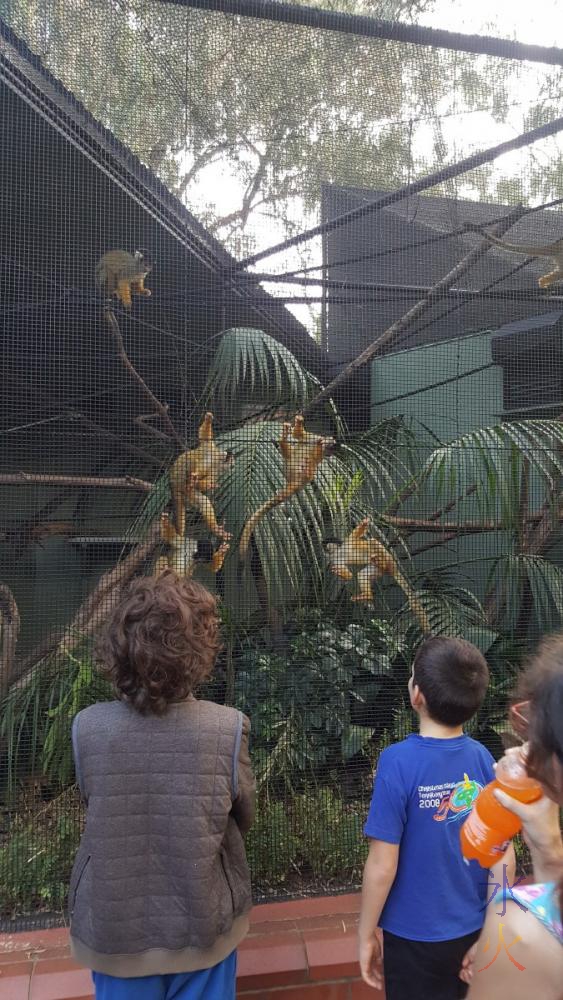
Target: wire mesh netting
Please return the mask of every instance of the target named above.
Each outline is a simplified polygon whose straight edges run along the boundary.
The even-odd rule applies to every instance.
[[[0,917],[6,927],[26,927],[61,920],[82,818],[72,763],[69,725],[78,710],[112,694],[93,662],[93,640],[126,583],[136,575],[157,572],[163,561],[203,582],[220,596],[223,648],[205,696],[243,709],[252,719],[252,755],[258,783],[258,815],[247,842],[256,899],[349,889],[359,884],[365,851],[362,828],[379,753],[415,726],[406,687],[413,653],[423,633],[461,635],[478,644],[491,664],[491,684],[484,704],[468,728],[498,757],[509,736],[505,709],[524,656],[540,634],[560,627],[563,603],[559,499],[563,440],[563,298],[558,281],[563,236],[562,53],[533,53],[503,42],[432,41],[415,23],[432,12],[426,0],[348,5],[338,24],[331,13],[278,4],[268,12],[144,0],[7,0],[0,5],[0,244],[2,364],[0,520]],[[201,425],[212,430],[219,453],[216,482],[193,480],[191,458]],[[344,565],[338,544],[365,520],[367,544]],[[346,17],[359,13],[386,17],[395,27],[380,38]]]

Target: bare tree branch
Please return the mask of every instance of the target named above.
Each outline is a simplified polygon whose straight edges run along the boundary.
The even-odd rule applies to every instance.
[[[95,434],[116,442],[124,449],[150,463],[154,466],[161,468],[163,463],[149,452],[130,442],[126,441],[117,434],[112,432],[92,421],[79,411],[70,410],[68,413],[69,418],[80,422]]]
[[[124,366],[143,391],[160,416],[169,433],[170,438],[177,443],[182,452],[186,449],[185,443],[173,424],[168,411],[168,405],[163,403],[156,397],[142,377],[137,371],[127,355],[117,319],[113,310],[110,305],[106,305],[104,315],[116,344],[118,355]]]
[[[148,492],[152,491],[153,483],[130,476],[116,477],[76,476],[52,474],[28,473],[21,471],[16,473],[0,473],[0,485],[46,485],[53,486],[57,485],[85,487],[112,488],[118,488]]]
[[[439,299],[443,298],[445,294],[470,267],[490,250],[492,244],[485,239],[470,251],[411,308],[381,334],[342,371],[319,393],[303,409],[304,416],[329,397],[344,383],[366,364],[371,361],[382,347],[405,330]],[[499,223],[494,228],[494,235],[501,236],[521,217],[524,211],[519,205],[514,209]]]
[[[51,654],[57,652],[63,654],[72,650],[83,638],[94,634],[117,604],[121,596],[124,587],[138,571],[146,560],[150,558],[160,541],[160,522],[157,518],[151,526],[146,539],[135,546],[128,556],[101,577],[92,592],[82,604],[70,625],[50,632],[33,651],[17,663],[12,673],[12,684],[22,685],[35,666]]]

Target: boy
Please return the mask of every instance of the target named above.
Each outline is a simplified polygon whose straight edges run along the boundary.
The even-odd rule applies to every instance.
[[[506,865],[506,878],[513,883],[515,862],[512,846],[493,870],[493,878],[474,861],[468,863],[461,857],[459,830],[481,788],[494,778],[494,759],[482,745],[464,734],[462,725],[476,713],[484,699],[489,679],[488,665],[479,650],[466,640],[437,637],[424,641],[416,654],[408,687],[411,704],[419,719],[420,732],[384,750],[379,758],[371,806],[364,830],[371,842],[364,873],[359,933],[359,954],[362,977],[370,986],[381,988],[383,961],[386,1000],[457,1000],[466,996],[471,952],[484,922],[486,904],[494,882],[504,885],[502,864]],[[376,929],[379,924],[383,929],[383,957]]]
[[[111,678],[117,700],[93,705],[75,716],[72,735],[76,774],[87,809],[86,824],[71,877],[69,900],[72,951],[76,960],[93,971],[97,1000],[235,1000],[236,948],[247,932],[251,895],[243,838],[253,820],[255,787],[248,754],[249,720],[235,709],[195,699],[194,692],[211,674],[219,647],[216,599],[199,584],[168,571],[157,577],[140,577],[130,584],[119,606],[111,613],[98,650],[106,673]]]

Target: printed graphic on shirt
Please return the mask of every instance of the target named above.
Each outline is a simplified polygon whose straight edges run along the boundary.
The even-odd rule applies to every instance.
[[[418,786],[418,804],[420,809],[433,810],[433,819],[440,822],[445,821],[450,822],[459,820],[468,814],[477,796],[484,786],[478,782],[470,779],[465,773],[463,780],[458,782],[447,782],[435,785],[424,785]]]

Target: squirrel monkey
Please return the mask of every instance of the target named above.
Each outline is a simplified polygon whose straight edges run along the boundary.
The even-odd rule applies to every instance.
[[[215,550],[209,539],[196,540],[192,539],[187,539],[178,533],[167,514],[161,514],[161,536],[166,548],[166,554],[159,557],[155,567],[155,576],[159,574],[168,568],[173,570],[181,577],[191,577],[198,565],[202,565],[214,573],[219,572],[222,567],[229,548],[228,542],[224,542]]]
[[[536,257],[547,257],[552,259],[556,265],[555,269],[545,274],[538,279],[539,288],[546,288],[563,279],[563,239],[541,246],[522,244],[515,244],[505,241],[476,227],[470,226],[469,228],[480,233],[491,243],[510,252]]]
[[[186,504],[200,512],[211,533],[226,542],[231,538],[231,534],[218,524],[212,504],[206,494],[211,492],[217,487],[220,475],[232,465],[234,460],[232,452],[218,449],[214,442],[213,427],[213,413],[207,412],[198,432],[199,443],[197,448],[184,452],[176,459],[169,472],[170,485],[174,507],[174,516],[176,529],[179,535],[183,537],[185,532],[185,508]]]
[[[250,517],[242,532],[239,549],[240,560],[244,560],[247,554],[250,540],[258,522],[273,508],[282,503],[305,486],[313,481],[318,466],[324,458],[335,446],[334,438],[327,438],[304,431],[304,417],[298,414],[294,419],[293,427],[289,422],[283,424],[280,446],[284,464],[284,474],[287,485],[267,501]]]
[[[343,541],[335,537],[326,538],[323,543],[328,556],[330,570],[339,578],[348,582],[353,579],[353,573],[350,567],[363,567],[357,575],[359,593],[352,597],[353,601],[373,604],[372,582],[383,575],[391,575],[403,591],[413,612],[416,616],[424,633],[428,633],[430,629],[428,618],[413,589],[401,572],[392,553],[377,539],[364,537],[369,527],[370,519],[365,517],[350,533]]]
[[[96,280],[98,285],[110,298],[115,295],[126,309],[131,309],[133,291],[140,295],[150,296],[152,292],[144,287],[144,280],[152,268],[152,264],[146,260],[142,251],[138,250],[132,254],[122,250],[115,250],[105,253],[99,261],[96,268]]]

